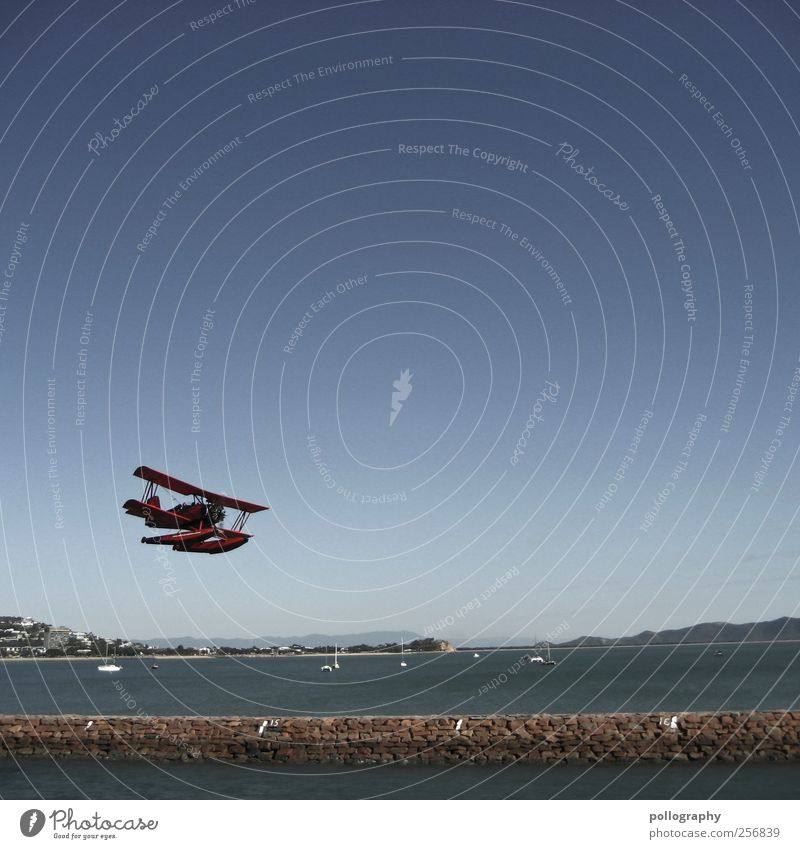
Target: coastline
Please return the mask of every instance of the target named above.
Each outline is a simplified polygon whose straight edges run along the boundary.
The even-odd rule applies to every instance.
[[[578,650],[597,650],[702,647],[712,648],[727,647],[738,647],[754,645],[781,645],[796,644],[800,647],[800,640],[758,640],[742,642],[684,643],[661,643],[638,645],[633,644],[600,646],[551,646],[552,651],[565,654]],[[277,655],[248,653],[229,655],[153,655],[149,654],[135,655],[121,655],[116,658],[121,661],[139,660],[143,661],[198,660],[229,659],[233,658],[254,659],[264,658],[274,660],[289,658],[326,658],[325,652],[309,652],[304,654],[286,653]],[[528,645],[508,647],[460,647],[452,651],[407,651],[406,655],[412,657],[423,655],[480,653],[485,654],[500,652],[521,652],[541,650],[541,646]],[[63,656],[59,657],[0,657],[0,662],[43,662],[58,661],[81,662],[102,660],[101,656]],[[340,652],[340,657],[384,657],[399,656],[399,651],[372,651],[370,652]]]
[[[310,652],[302,654],[285,653],[280,655],[263,654],[207,655],[157,655],[145,654],[133,656],[129,655],[118,655],[117,660],[122,662],[127,661],[155,661],[196,660],[243,659],[264,659],[275,660],[291,658],[295,659],[306,658],[321,658],[330,657],[333,653],[314,653]],[[63,656],[61,657],[6,657],[0,658],[0,663],[7,661],[18,662],[45,662],[56,661],[81,662],[106,660],[100,656]],[[384,657],[399,656],[401,652],[367,652],[339,653],[340,658],[377,656]],[[406,652],[407,656],[415,656],[437,654],[454,654],[454,652],[429,651],[431,652]]]

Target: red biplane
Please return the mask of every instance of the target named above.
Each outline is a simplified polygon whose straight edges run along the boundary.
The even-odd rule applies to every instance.
[[[148,467],[141,466],[132,473],[147,482],[142,500],[130,499],[122,505],[127,514],[143,518],[148,527],[174,529],[180,532],[144,538],[140,541],[145,544],[170,545],[176,551],[213,554],[231,551],[247,543],[252,535],[242,532],[249,514],[269,509],[264,506],[215,493],[185,482]],[[159,486],[192,498],[191,502],[180,504],[168,509],[162,509],[157,491]],[[219,527],[225,516],[225,508],[238,510],[239,514],[230,528]]]

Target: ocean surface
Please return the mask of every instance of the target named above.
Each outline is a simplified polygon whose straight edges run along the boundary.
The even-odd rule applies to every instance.
[[[151,658],[122,658],[120,673],[99,673],[96,660],[0,661],[0,714],[201,715],[386,715],[536,713],[781,709],[797,709],[800,704],[800,643],[747,644],[716,647],[700,646],[553,650],[557,666],[520,665],[521,649],[484,652],[474,659],[471,652],[405,655],[409,666],[401,669],[399,655],[340,656],[340,670],[321,672],[325,657],[158,659],[159,669],[151,669]]]
[[[152,658],[122,659],[120,673],[100,673],[96,661],[0,662],[0,714],[187,715],[389,715],[583,712],[800,709],[800,643],[708,646],[556,650],[557,666],[520,665],[522,650],[445,654],[409,654],[402,669],[398,655],[340,657],[340,670],[321,672],[325,657],[159,659],[155,670]],[[422,767],[395,764],[363,767],[295,767],[205,762],[199,763],[60,761],[32,758],[0,762],[0,798],[242,798],[311,799],[420,798],[617,799],[800,798],[800,763],[688,763],[541,767],[534,765]]]
[[[0,761],[0,799],[29,799],[173,799],[237,798],[246,799],[435,799],[461,798],[478,799],[672,799],[800,799],[800,764],[783,762],[742,764],[692,763],[574,766],[537,767],[517,764],[500,767],[461,765],[450,767],[419,767],[396,764],[351,768],[336,766],[310,768],[205,762],[201,763],[58,761],[28,758],[17,763]]]

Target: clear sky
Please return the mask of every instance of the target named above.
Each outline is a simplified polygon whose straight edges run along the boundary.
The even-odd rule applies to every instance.
[[[2,443],[0,609],[103,634],[244,636],[403,629],[470,642],[619,634],[719,620],[742,622],[797,614],[800,415],[798,156],[800,17],[791,3],[413,1],[176,3],[8,1],[0,11],[3,130],[0,140],[0,354]],[[130,472],[142,463],[273,508],[250,519],[251,543],[227,556],[186,555],[139,544],[143,526],[119,508],[143,489]]]

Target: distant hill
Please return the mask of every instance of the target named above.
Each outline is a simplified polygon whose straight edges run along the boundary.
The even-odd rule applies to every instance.
[[[243,638],[202,637],[186,636],[163,638],[138,639],[135,641],[160,648],[174,648],[180,645],[189,648],[198,648],[206,646],[222,646],[241,649],[255,646],[261,648],[297,645],[314,647],[327,645],[345,647],[364,644],[374,646],[385,644],[399,644],[402,639],[407,643],[420,639],[420,635],[409,631],[377,631],[351,634],[328,635],[319,633],[288,637],[270,636]]]
[[[776,641],[800,640],[800,618],[782,617],[769,622],[738,624],[719,622],[700,624],[684,628],[659,631],[644,631],[636,635],[616,638],[608,638],[584,636],[557,645],[564,647],[581,647],[664,645],[687,643],[704,643]]]

